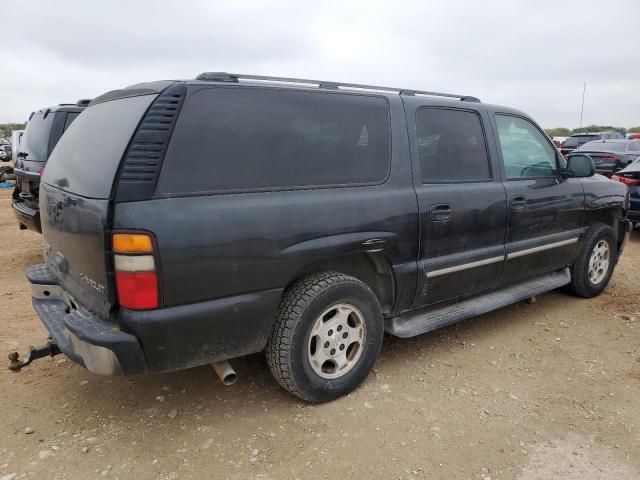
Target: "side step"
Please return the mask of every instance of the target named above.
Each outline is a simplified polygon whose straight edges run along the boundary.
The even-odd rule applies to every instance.
[[[416,313],[410,313],[386,320],[385,325],[385,331],[395,336],[406,338],[422,334],[469,318],[474,317],[560,287],[569,283],[571,279],[569,269],[565,269],[528,280],[507,287],[500,290],[469,299],[450,305]]]

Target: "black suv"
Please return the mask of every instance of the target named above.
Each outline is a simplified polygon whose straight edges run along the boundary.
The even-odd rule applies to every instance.
[[[594,174],[593,160],[586,156],[574,156],[568,165],[538,125],[520,111],[481,103],[473,97],[318,81],[210,73],[189,81],[162,81],[132,86],[96,97],[58,144],[46,168],[40,193],[46,263],[28,268],[34,307],[51,335],[50,344],[32,357],[61,351],[88,370],[106,375],[173,371],[265,351],[269,367],[280,384],[295,395],[312,402],[329,401],[353,389],[367,376],[380,351],[384,332],[409,338],[565,285],[582,298],[597,295],[606,287],[629,232],[627,187]]]
[[[12,202],[13,209],[21,229],[29,228],[41,232],[41,224],[38,206],[40,177],[49,156],[63,134],[69,126],[88,104],[89,100],[80,100],[75,104],[61,104],[57,106],[42,109],[32,113],[21,140],[14,170],[16,177],[16,186],[14,190]]]

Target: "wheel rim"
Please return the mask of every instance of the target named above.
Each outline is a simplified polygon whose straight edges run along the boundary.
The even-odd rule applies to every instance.
[[[310,332],[307,350],[308,360],[314,372],[322,378],[335,379],[343,376],[353,369],[361,357],[364,349],[366,334],[366,328],[363,316],[359,309],[352,305],[343,303],[334,305],[328,308],[317,317]]]
[[[589,267],[588,274],[590,282],[595,285],[603,281],[608,271],[610,262],[610,254],[611,250],[608,242],[604,239],[597,242],[593,249],[589,262]]]

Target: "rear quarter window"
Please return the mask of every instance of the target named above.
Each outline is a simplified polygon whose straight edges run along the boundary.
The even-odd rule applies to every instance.
[[[373,96],[241,87],[223,88],[206,87],[191,92],[184,105],[165,158],[158,188],[160,194],[172,194],[206,192],[248,191],[381,183],[387,178],[390,166],[390,142],[389,109],[386,99]]]
[[[43,181],[66,191],[90,198],[109,199],[116,172],[125,150],[143,114],[157,95],[146,95],[119,99],[96,104],[85,109],[68,128],[51,154],[45,170]]]

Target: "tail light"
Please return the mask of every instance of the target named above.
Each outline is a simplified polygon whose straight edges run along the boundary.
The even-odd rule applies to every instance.
[[[615,180],[621,182],[627,185],[628,186],[635,186],[640,184],[640,179],[635,178],[631,178],[617,175],[613,175],[610,179]]]
[[[147,234],[134,233],[115,233],[112,237],[112,246],[114,255],[115,275],[116,287],[120,306],[133,310],[148,310],[158,308],[159,304],[159,293],[154,246],[151,236]]]
[[[602,159],[607,160],[616,160],[616,162],[619,158],[618,156],[614,155],[608,155],[606,156],[599,157]]]
[[[39,172],[38,172],[41,177],[43,176],[45,169],[45,167],[43,167],[39,169]]]

